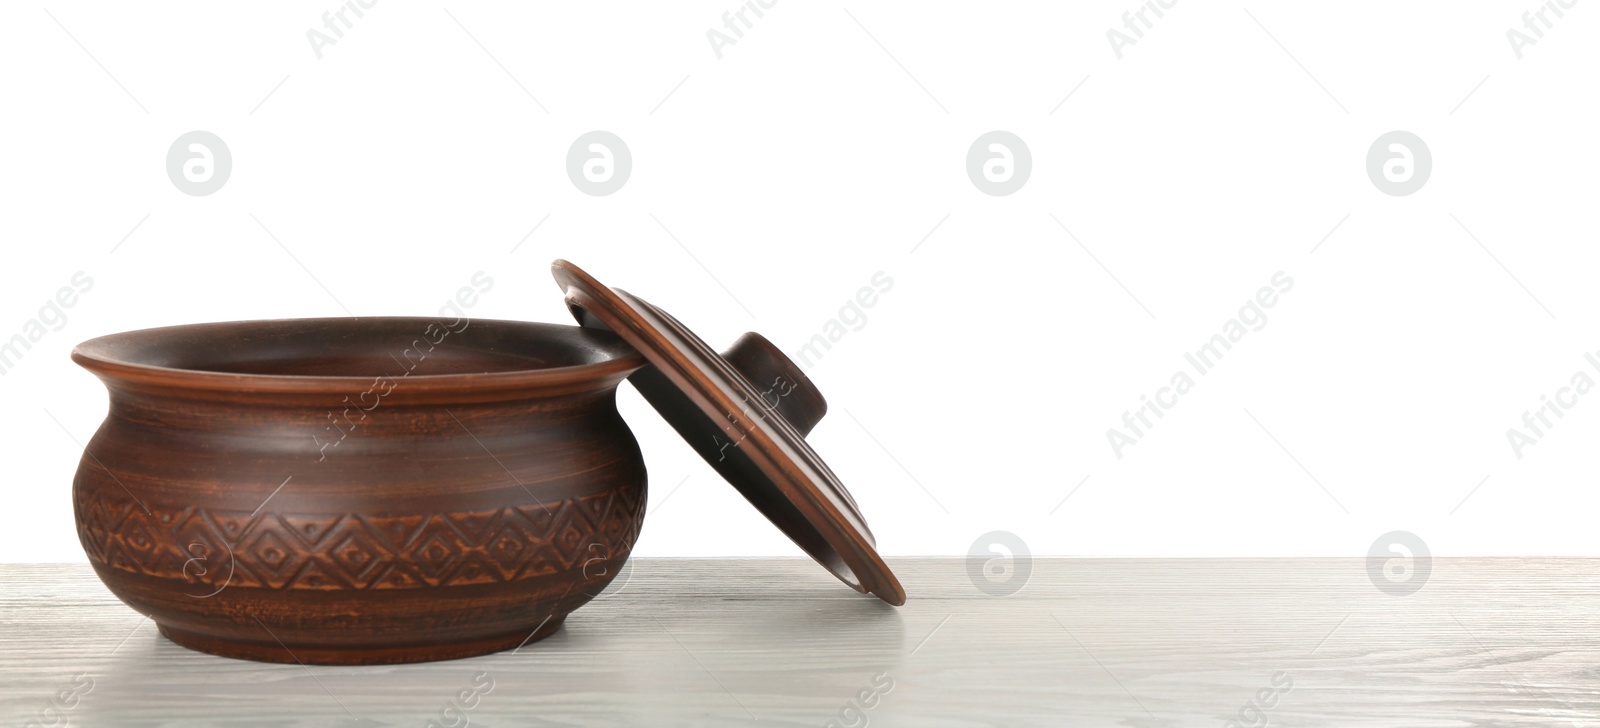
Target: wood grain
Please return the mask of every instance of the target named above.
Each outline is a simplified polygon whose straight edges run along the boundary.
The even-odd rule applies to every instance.
[[[1092,725],[1451,726],[1600,724],[1600,559],[1435,559],[1427,587],[1408,597],[1389,596],[1373,587],[1361,559],[1189,560],[1037,559],[1026,587],[1010,597],[991,597],[975,588],[961,559],[892,560],[911,597],[901,609],[841,589],[826,572],[807,560],[641,560],[554,635],[511,653],[427,664],[363,667],[302,667],[231,660],[188,651],[158,636],[152,624],[115,600],[85,565],[0,565],[0,715],[14,726],[37,718],[56,694],[93,682],[63,714],[73,725],[467,725],[675,725],[946,726]],[[1258,714],[1245,708],[1265,689],[1273,705]],[[875,707],[857,709],[852,702],[864,690]]]

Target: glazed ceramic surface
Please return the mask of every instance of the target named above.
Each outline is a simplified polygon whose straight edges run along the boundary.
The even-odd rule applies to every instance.
[[[217,654],[268,661],[343,664],[406,662],[460,657],[513,648],[549,634],[616,575],[638,535],[644,513],[646,472],[637,444],[615,408],[615,387],[645,360],[613,334],[569,326],[460,319],[358,318],[223,323],[155,329],[108,336],[81,344],[72,355],[110,389],[110,414],[86,449],[72,491],[80,539],[98,575],[120,599],[155,620],[164,634],[183,645]]]

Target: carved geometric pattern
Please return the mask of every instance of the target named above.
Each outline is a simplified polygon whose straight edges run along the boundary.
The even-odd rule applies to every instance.
[[[590,559],[628,553],[638,538],[644,514],[641,489],[631,488],[564,501],[484,511],[392,516],[214,511],[193,507],[169,507],[148,501],[142,506],[115,489],[99,488],[95,498],[76,489],[79,537],[90,560],[97,565],[153,577],[184,580],[197,595],[228,585],[274,589],[346,590],[410,589],[516,581],[580,567]]]

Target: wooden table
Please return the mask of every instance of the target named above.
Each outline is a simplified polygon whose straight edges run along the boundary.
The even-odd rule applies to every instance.
[[[237,661],[190,652],[161,638],[151,623],[113,599],[85,565],[0,565],[0,717],[12,725],[63,717],[73,725],[618,725],[995,726],[1360,725],[1365,726],[1600,725],[1600,559],[1435,559],[1425,589],[1396,597],[1375,588],[1361,559],[1172,560],[1037,559],[1022,591],[1002,598],[979,591],[962,559],[890,560],[911,598],[900,610],[851,592],[809,561],[640,559],[625,583],[574,614],[560,633],[518,651],[459,661],[383,667],[317,667]],[[471,709],[451,707],[451,699],[476,687]]]

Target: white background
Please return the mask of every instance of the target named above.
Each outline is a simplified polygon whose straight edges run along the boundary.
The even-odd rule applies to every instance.
[[[1593,202],[1598,184],[1596,9],[1580,2],[1517,59],[1505,35],[1535,3],[1178,3],[1118,59],[1105,36],[1134,2],[977,4],[935,10],[918,3],[831,5],[780,1],[718,60],[705,35],[735,3],[406,5],[383,0],[318,59],[305,36],[334,2],[279,3],[247,11],[223,4],[12,4],[0,9],[0,95],[5,107],[0,338],[11,338],[80,269],[96,284],[0,382],[4,476],[0,561],[81,561],[68,493],[80,452],[106,411],[102,386],[67,359],[74,343],[106,333],[187,322],[345,315],[430,315],[480,269],[496,281],[473,316],[570,323],[547,265],[560,256],[663,307],[717,344],[756,329],[793,353],[881,270],[895,285],[809,372],[833,407],[811,440],[853,491],[886,554],[965,554],[982,533],[1012,531],[1037,555],[1363,555],[1378,535],[1398,528],[1418,534],[1436,554],[1594,554],[1600,392],[1587,395],[1518,460],[1505,434],[1581,369],[1600,344]],[[800,552],[717,478],[625,384],[620,405],[644,448],[653,483],[640,555],[788,555]],[[1280,270],[1295,286],[1139,443],[1115,457],[1106,434]],[[583,195],[563,169],[569,144],[595,128],[618,134],[633,153],[633,176],[611,197]],[[196,128],[219,135],[234,157],[230,180],[210,197],[182,195],[164,172],[168,145]],[[996,128],[1017,134],[1032,150],[1032,177],[1012,196],[983,195],[964,171],[968,146]],[[1396,128],[1419,135],[1434,158],[1430,180],[1410,197],[1383,195],[1364,170],[1368,146]]]

